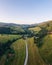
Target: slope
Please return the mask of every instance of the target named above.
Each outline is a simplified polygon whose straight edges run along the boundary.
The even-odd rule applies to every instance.
[[[34,39],[33,38],[29,38],[28,41],[28,47],[29,51],[28,49],[29,53],[28,64],[29,65],[46,65],[44,61],[42,59],[40,55],[37,47],[35,43],[34,45]]]

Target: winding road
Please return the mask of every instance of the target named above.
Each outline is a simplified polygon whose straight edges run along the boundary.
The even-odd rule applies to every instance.
[[[24,65],[27,65],[28,57],[28,48],[27,41],[27,37],[25,41],[26,49],[26,55]]]

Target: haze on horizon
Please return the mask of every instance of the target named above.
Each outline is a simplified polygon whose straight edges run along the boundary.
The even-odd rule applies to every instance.
[[[33,24],[43,22],[48,20],[52,20],[52,0],[0,0],[0,22],[12,23],[23,24]]]

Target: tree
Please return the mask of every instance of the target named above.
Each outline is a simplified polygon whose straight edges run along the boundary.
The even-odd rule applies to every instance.
[[[43,40],[42,40],[44,36],[48,35],[47,34],[47,30],[44,28],[41,30],[40,30],[38,34],[36,34],[35,38],[34,36],[34,41],[37,45],[39,47],[43,44]]]

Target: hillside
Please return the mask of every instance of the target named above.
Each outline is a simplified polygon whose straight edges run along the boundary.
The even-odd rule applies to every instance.
[[[22,39],[19,38],[22,36],[14,35],[0,35],[0,39],[1,37],[0,42],[0,65],[23,65],[24,64],[25,54],[25,41]],[[5,38],[3,41],[4,36]],[[9,41],[9,42],[8,43],[8,41]]]
[[[46,63],[52,65],[52,34],[50,34],[46,36],[43,38],[43,44],[39,49],[40,53],[42,57]]]
[[[36,26],[34,25],[30,25],[24,24],[20,24],[8,23],[1,23],[0,21],[0,34],[26,34],[28,32],[28,28],[31,27]]]
[[[35,36],[35,40],[34,38],[35,41],[33,42],[35,42],[39,50],[39,52],[42,58],[46,63],[46,64],[51,65],[52,65],[52,32],[51,34],[52,30],[52,21],[46,21],[48,22],[39,23],[36,27],[30,28],[28,29],[32,31],[37,31],[33,33],[36,33],[38,37],[37,40]],[[40,27],[40,31],[39,29]],[[38,30],[38,34],[37,32]],[[38,27],[39,27],[39,28],[38,29]],[[47,31],[47,32],[46,33],[46,31]],[[44,33],[45,33],[45,34],[44,35]]]
[[[29,28],[30,31],[33,32],[35,37],[34,38],[34,44],[36,44],[38,48],[40,54],[42,58],[45,62],[47,64],[48,64],[52,65],[52,58],[51,60],[52,56],[52,50],[51,52],[52,48],[52,32],[51,34],[52,30],[52,21],[45,21],[47,22],[40,23],[35,27]],[[33,44],[33,41],[32,42]],[[29,44],[29,46],[30,46],[30,45]],[[32,51],[32,53],[33,53],[33,52]],[[38,61],[37,60],[37,62],[38,62]]]
[[[44,22],[37,25],[42,28],[46,28],[48,31],[52,31],[52,21],[48,21]]]
[[[28,47],[27,51],[28,49],[28,56],[27,63],[25,64],[30,65],[52,65],[52,32],[51,34],[52,30],[52,21],[50,21],[46,22],[40,23],[36,25],[28,25],[30,26],[26,25],[17,25],[17,26],[13,24],[12,25],[8,24],[10,25],[6,24],[5,24],[1,27],[0,28],[0,65],[24,65],[25,60],[26,56],[26,48],[25,42],[28,46],[27,47]]]
[[[40,28],[43,29],[41,28],[45,28],[49,31],[52,30],[52,21],[47,21],[40,23],[35,26],[30,28],[32,31],[33,29],[34,28],[36,28],[37,30],[34,29],[35,32],[36,31],[38,30],[38,32]]]

